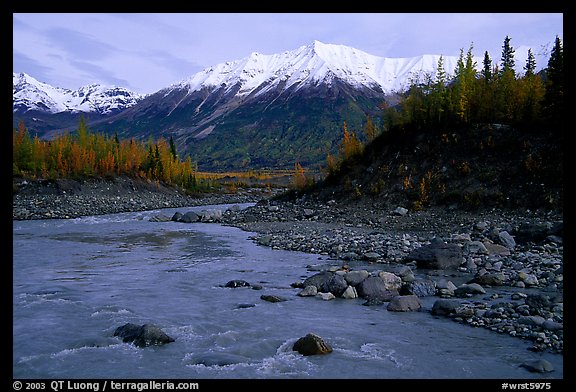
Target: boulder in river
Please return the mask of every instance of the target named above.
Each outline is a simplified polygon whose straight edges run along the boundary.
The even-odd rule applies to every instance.
[[[448,316],[452,314],[455,314],[460,304],[459,300],[441,299],[436,301],[433,305],[431,312],[433,315]]]
[[[230,288],[248,287],[252,286],[247,281],[241,280],[231,280],[225,284],[225,287]]]
[[[319,336],[313,333],[310,333],[305,336],[300,338],[294,343],[293,347],[293,351],[296,351],[305,356],[316,355],[321,355],[330,353],[334,350]]]
[[[357,291],[359,296],[366,299],[376,299],[387,302],[391,300],[395,296],[399,294],[398,290],[391,290],[387,289],[386,283],[380,277],[374,276],[370,276],[361,282],[357,287]]]
[[[170,337],[157,326],[150,324],[145,324],[141,326],[132,323],[128,323],[115,329],[114,336],[120,337],[124,343],[129,343],[131,342],[135,345],[142,348],[154,345],[163,345],[174,341],[174,339]]]
[[[528,371],[541,373],[550,372],[554,371],[554,368],[552,364],[548,361],[544,359],[540,359],[538,360],[532,361],[521,364],[520,366],[526,368]]]
[[[399,294],[405,295],[409,295],[413,294],[419,297],[434,296],[436,293],[436,283],[433,280],[427,279],[423,280],[416,280],[403,284]]]
[[[396,311],[400,312],[415,311],[419,310],[421,308],[421,304],[418,297],[415,295],[407,295],[405,296],[397,296],[393,297],[387,307],[387,311]]]
[[[274,295],[261,295],[261,299],[266,301],[274,303],[287,301],[287,299],[283,297]]]
[[[191,223],[198,222],[200,219],[199,215],[197,214],[193,211],[188,211],[190,212],[187,212],[180,218],[180,222],[187,223]]]

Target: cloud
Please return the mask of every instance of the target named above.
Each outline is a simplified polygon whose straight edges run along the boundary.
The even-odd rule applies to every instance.
[[[53,44],[66,52],[74,58],[84,60],[99,60],[112,55],[121,50],[106,43],[97,40],[86,34],[66,28],[55,27],[46,30],[44,34],[47,39]]]
[[[40,81],[50,81],[50,73],[54,71],[49,67],[42,65],[39,61],[35,60],[16,50],[13,50],[13,72],[19,73],[24,72],[32,76]]]
[[[129,81],[124,79],[118,78],[109,70],[95,64],[83,61],[74,60],[69,63],[75,67],[79,70],[86,74],[86,80],[99,80],[102,84],[109,85],[113,85],[126,88],[133,89]]]
[[[186,59],[176,56],[166,51],[160,50],[148,50],[150,51],[139,53],[142,58],[149,60],[179,76],[183,75],[187,77],[197,72],[201,71],[203,67]]]

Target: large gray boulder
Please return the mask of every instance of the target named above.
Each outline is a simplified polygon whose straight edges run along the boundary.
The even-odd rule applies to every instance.
[[[319,336],[312,333],[310,333],[305,336],[300,338],[294,343],[293,347],[293,351],[296,351],[305,356],[316,355],[321,355],[330,353],[334,350]]]
[[[357,270],[355,271],[351,271],[345,274],[344,277],[347,283],[351,286],[356,286],[362,282],[364,280],[370,276],[369,272],[365,270]]]
[[[387,290],[394,290],[399,291],[402,286],[402,279],[398,276],[393,273],[384,271],[379,271],[378,275],[384,282],[385,286]]]
[[[457,300],[441,299],[436,301],[433,305],[431,312],[433,315],[448,316],[457,312],[457,310],[460,306],[460,302]]]
[[[332,276],[327,280],[323,282],[319,288],[319,292],[327,293],[331,293],[335,296],[338,297],[342,295],[346,289],[347,289],[348,285],[344,277],[338,274],[332,274]]]
[[[391,300],[394,296],[399,295],[398,290],[391,290],[387,289],[386,283],[379,277],[374,276],[370,276],[364,280],[356,287],[359,297],[367,299],[371,299],[378,300],[387,302]]]
[[[327,284],[327,282],[331,279],[334,274],[335,273],[331,272],[325,271],[326,272],[321,272],[314,275],[304,280],[302,284],[303,287],[310,286],[315,286],[319,292],[320,290],[321,292],[321,287]]]
[[[435,282],[429,279],[423,280],[416,280],[408,283],[404,283],[400,291],[400,295],[415,295],[419,297],[433,296],[436,295],[436,286]]]
[[[492,286],[500,286],[504,285],[507,279],[505,275],[500,272],[495,273],[488,273],[474,277],[471,281],[467,283],[477,283],[481,285]]]
[[[400,312],[415,311],[419,310],[421,308],[421,304],[418,297],[414,295],[407,295],[405,296],[396,296],[392,298],[387,307],[387,311],[396,311]]]
[[[451,244],[440,243],[436,241],[428,245],[425,245],[410,252],[406,259],[408,261],[416,261],[418,268],[429,269],[457,269],[461,264],[463,259],[462,250],[458,245],[450,243]]]
[[[138,347],[146,347],[154,345],[163,345],[174,341],[174,339],[170,337],[157,326],[150,324],[145,324],[141,326],[132,323],[128,323],[115,329],[114,336],[120,337],[124,343],[132,343]]]
[[[197,214],[193,211],[188,211],[190,212],[186,212],[180,219],[180,222],[187,223],[191,223],[198,222],[200,219],[199,215]]]
[[[305,287],[310,286],[315,286],[318,292],[328,293],[329,292],[337,297],[341,296],[348,286],[348,284],[344,277],[339,274],[333,272],[325,271],[316,274],[308,278],[301,284]]]

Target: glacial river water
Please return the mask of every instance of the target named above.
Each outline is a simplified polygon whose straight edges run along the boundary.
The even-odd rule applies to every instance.
[[[424,298],[422,312],[388,312],[385,306],[367,307],[362,299],[323,301],[319,299],[298,297],[290,284],[313,274],[306,269],[307,264],[340,264],[317,255],[275,250],[255,245],[249,238],[253,234],[217,224],[152,223],[147,219],[160,212],[170,216],[176,211],[203,210],[206,206],[86,217],[67,220],[13,221],[13,377],[60,379],[89,378],[199,379],[226,378],[253,379],[275,378],[438,379],[500,379],[563,378],[563,356],[529,351],[530,342],[482,329],[465,326],[429,313],[435,298]],[[138,348],[113,336],[115,328],[129,322],[138,324],[153,323],[161,328],[176,341],[159,347]],[[305,357],[292,351],[293,342],[310,332],[320,335],[333,347],[333,353],[322,356]],[[531,373],[518,365],[541,358],[551,361],[556,371],[544,375]],[[223,287],[229,280],[240,279],[263,286],[262,290]],[[288,297],[287,302],[271,303],[259,299],[264,293]]]

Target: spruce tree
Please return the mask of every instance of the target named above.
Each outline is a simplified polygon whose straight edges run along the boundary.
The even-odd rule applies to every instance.
[[[488,51],[485,51],[483,62],[483,70],[482,68],[481,74],[484,79],[486,83],[490,83],[490,82],[492,78],[492,61],[489,55]]]
[[[558,123],[562,122],[563,98],[563,52],[562,43],[559,37],[556,36],[555,44],[552,50],[546,71],[546,88],[544,101],[545,113],[549,120]]]
[[[536,65],[536,61],[531,49],[528,50],[528,55],[527,59],[526,64],[524,67],[525,73],[526,78],[535,74]]]
[[[515,50],[510,46],[510,42],[511,38],[508,36],[506,36],[504,41],[501,62],[502,66],[500,71],[502,76],[507,72],[511,72],[513,76],[515,76],[515,72],[514,68],[515,64],[514,56]]]

